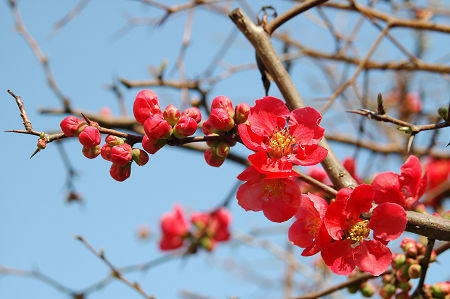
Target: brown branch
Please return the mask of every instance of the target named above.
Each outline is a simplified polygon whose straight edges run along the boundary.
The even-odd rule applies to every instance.
[[[308,0],[289,10],[281,15],[278,16],[265,26],[265,30],[269,35],[273,33],[276,29],[291,19],[300,14],[316,6],[318,6],[328,1],[329,0]]]
[[[428,238],[427,247],[426,246],[426,251],[421,262],[421,275],[415,291],[414,292],[412,296],[412,298],[416,298],[416,296],[420,294],[423,295],[424,293],[423,287],[429,264],[430,258],[435,242],[435,240],[433,239]]]
[[[238,8],[232,11],[229,16],[235,24],[252,44],[267,70],[275,81],[279,89],[283,95],[290,110],[305,106],[301,97],[290,77],[272,46],[269,35],[265,32],[263,28],[255,25],[242,10]],[[356,186],[356,182],[342,165],[324,139],[320,144],[328,150],[328,154],[322,163],[324,168],[328,174],[335,187],[339,189],[343,187]]]
[[[170,87],[178,89],[182,89],[184,88],[196,90],[200,90],[199,85],[197,81],[189,81],[169,80],[155,79],[135,81],[129,80],[121,77],[120,81],[125,87],[129,88],[140,87],[144,87],[161,86]]]
[[[53,29],[51,35],[52,36],[56,35],[57,32],[63,27],[75,18],[83,9],[88,3],[91,0],[80,0],[70,11],[53,26]]]

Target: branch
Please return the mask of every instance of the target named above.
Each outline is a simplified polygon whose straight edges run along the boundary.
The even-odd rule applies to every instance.
[[[435,240],[429,238],[427,244],[426,251],[421,262],[421,274],[419,282],[412,296],[412,298],[416,298],[416,296],[420,294],[422,295],[424,294],[423,287],[428,268],[430,259],[435,242]]]

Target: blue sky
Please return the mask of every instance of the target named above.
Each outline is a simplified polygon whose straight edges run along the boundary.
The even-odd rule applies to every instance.
[[[189,211],[210,209],[222,201],[242,170],[241,166],[228,162],[218,169],[207,166],[201,154],[167,147],[151,157],[148,165],[140,168],[133,166],[131,178],[120,184],[109,177],[109,163],[101,159],[89,160],[82,157],[80,144],[75,141],[64,142],[64,146],[80,175],[75,182],[84,199],[84,205],[64,203],[66,173],[56,147],[53,143],[32,159],[27,159],[34,150],[37,138],[0,132],[3,143],[0,152],[3,158],[0,180],[2,189],[0,197],[0,265],[23,269],[38,269],[73,289],[80,289],[104,277],[108,272],[107,267],[72,237],[76,234],[82,235],[96,248],[103,247],[107,256],[117,267],[147,261],[162,256],[157,247],[159,219],[162,213],[171,210],[174,203],[180,203]],[[134,79],[149,78],[148,65],[160,65],[162,59],[169,59],[169,71],[173,68],[181,43],[186,14],[177,15],[161,28],[137,27],[118,39],[111,38],[126,24],[124,15],[159,16],[162,12],[133,1],[91,1],[79,16],[62,29],[56,36],[50,37],[52,26],[74,5],[75,1],[21,1],[18,8],[30,32],[50,59],[50,63],[61,90],[70,97],[75,107],[96,111],[108,105],[115,114],[119,113],[114,95],[103,87],[119,76]],[[282,297],[281,279],[284,272],[284,264],[262,249],[231,242],[219,246],[213,254],[201,253],[182,261],[175,260],[143,273],[129,275],[130,279],[139,281],[144,289],[160,298],[177,298],[180,290],[187,290],[219,298],[235,295],[245,298]],[[0,5],[0,73],[1,99],[0,130],[21,128],[22,124],[15,102],[4,90],[10,89],[22,97],[35,130],[51,131],[57,129],[62,117],[39,115],[37,108],[60,106],[57,99],[48,87],[41,67],[24,41],[14,30],[14,22],[5,0]],[[186,55],[187,76],[194,76],[206,68],[233,26],[229,19],[205,10],[197,10],[191,45]],[[226,94],[236,104],[242,102],[251,103],[264,95],[258,73],[254,70],[239,73],[218,85],[210,93],[214,95]],[[60,293],[39,281],[18,277],[0,277],[0,298],[66,298]],[[303,59],[294,68],[292,77],[309,104],[317,106],[311,99],[331,95],[314,64]],[[324,49],[332,49],[332,40],[324,30],[311,25],[311,16],[293,20],[291,32],[295,34],[299,29],[303,43]],[[230,208],[234,218],[233,230],[245,232],[257,227],[270,228],[280,226],[269,222],[259,213],[247,213],[233,200]],[[449,99],[438,91],[448,89],[438,75],[421,74],[412,81],[423,87],[432,88],[440,94],[426,101],[426,108],[431,111]],[[248,43],[240,34],[225,58],[226,62],[233,65],[254,62],[254,53]],[[89,298],[140,298],[137,294],[119,282],[114,282]],[[431,34],[430,44],[433,48],[424,59],[432,61],[445,55],[449,48],[449,39],[441,39],[442,35]],[[324,117],[324,127],[328,130],[353,132],[347,121],[342,121],[342,108]],[[434,282],[449,278],[448,255],[439,264],[431,267],[430,281]],[[171,103],[180,106],[180,94],[175,90],[155,88],[163,107]],[[374,71],[373,94],[390,85],[393,78]],[[145,222],[153,231],[151,242],[136,241],[135,229]],[[401,161],[377,159],[376,171],[397,170]],[[401,56],[388,43],[374,57],[382,59],[388,54],[395,59]],[[376,30],[367,25],[360,40],[370,42],[376,38]],[[129,112],[137,90],[122,88]],[[248,280],[258,275],[274,283],[266,289]],[[286,249],[287,234],[267,237]],[[338,146],[334,149],[341,158],[354,153],[349,147]],[[369,153],[362,153],[360,169],[373,160]],[[275,5],[280,12],[292,7],[286,0]],[[239,145],[231,150],[244,156],[250,152]],[[350,27],[353,20],[343,20],[342,28]],[[312,259],[302,259],[296,249],[300,262],[311,263]],[[273,1],[258,1],[258,6],[268,5]],[[302,293],[303,288],[300,284],[295,290],[296,295]],[[404,37],[404,45],[411,45],[412,39]],[[281,96],[273,86],[270,95]],[[241,265],[254,274],[242,273]],[[297,274],[296,279],[304,283],[305,278]],[[405,31],[399,30],[393,33],[402,36]],[[444,132],[438,141],[444,143]],[[330,17],[338,17],[332,11]]]

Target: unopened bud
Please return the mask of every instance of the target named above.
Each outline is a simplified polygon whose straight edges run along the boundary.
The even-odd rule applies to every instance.
[[[380,290],[380,296],[383,298],[390,298],[395,294],[396,288],[394,285],[390,284],[385,284]]]
[[[202,129],[203,133],[206,135],[216,134],[220,132],[214,127],[214,126],[209,118],[207,120],[203,122]]]
[[[149,156],[148,155],[145,151],[138,148],[133,148],[132,151],[133,160],[140,166],[142,166],[146,164],[149,160]]]
[[[220,142],[214,149],[214,154],[219,158],[226,158],[230,150],[230,146],[225,142]]]
[[[382,278],[382,281],[384,284],[389,283],[392,281],[393,277],[393,275],[391,274],[384,274]]]
[[[448,281],[444,282],[439,282],[431,286],[431,290],[434,297],[437,298],[447,298],[450,293],[450,282]]]
[[[398,287],[403,291],[407,292],[411,290],[412,288],[412,284],[409,280],[408,282],[398,282]]]
[[[408,269],[408,274],[410,278],[415,279],[420,277],[421,273],[421,265],[417,264],[412,264]]]
[[[123,167],[124,166],[130,162],[132,158],[132,149],[130,145],[126,143],[116,146],[112,147],[111,152],[111,157],[110,161],[118,165]]]
[[[93,126],[86,126],[79,135],[78,137],[80,142],[83,146],[87,148],[91,148],[96,146],[100,144],[101,140],[100,132],[99,132],[98,128],[97,128]]]
[[[43,149],[45,149],[47,145],[47,141],[45,139],[41,138],[39,140],[38,138],[37,147],[42,150]]]
[[[408,135],[410,135],[412,133],[412,129],[410,127],[404,126],[403,127],[399,127],[397,128],[398,130],[403,132]]]
[[[137,122],[143,124],[150,115],[157,114],[162,114],[161,112],[159,103],[157,95],[153,91],[146,89],[139,91],[136,97],[134,102],[133,109],[133,113]]]
[[[408,270],[409,266],[405,264],[401,268],[397,269],[395,273],[396,277],[397,280],[401,282],[406,282],[410,280],[410,278],[408,274]]]
[[[418,251],[418,255],[424,255],[426,250],[426,246],[423,244],[419,242],[417,242],[416,246]]]
[[[105,139],[106,144],[111,147],[123,144],[124,142],[125,141],[121,138],[113,135],[108,135]]]
[[[154,154],[160,149],[167,143],[167,140],[163,139],[159,139],[150,138],[146,135],[145,134],[142,141],[142,145],[145,151],[151,154]]]
[[[227,132],[228,131],[232,129],[233,129],[235,124],[233,119],[225,109],[224,109],[216,108],[218,109],[213,109],[211,112],[210,119],[211,123],[216,129]]]
[[[371,297],[375,293],[375,289],[374,288],[371,284],[366,282],[367,283],[363,283],[360,290],[361,290],[361,294],[365,297]]]
[[[110,174],[112,178],[120,182],[125,180],[130,177],[131,171],[131,163],[130,163],[126,165],[122,167],[122,166],[116,164],[112,164],[110,170]]]
[[[182,116],[175,127],[174,126],[173,135],[177,138],[184,138],[192,135],[196,132],[198,125],[196,121],[192,118],[187,116]]]
[[[404,254],[402,254],[394,253],[392,259],[391,265],[393,269],[398,269],[405,264],[406,260],[406,258]]]
[[[180,111],[172,104],[171,104],[167,106],[163,113],[163,116],[164,118],[172,127],[176,125],[180,118]]]
[[[215,98],[214,98],[212,103],[211,106],[211,110],[218,109],[216,108],[223,109],[228,112],[228,114],[232,117],[230,118],[234,118],[235,110],[233,107],[232,101],[228,98],[224,96],[219,96]]]
[[[186,116],[188,116],[192,118],[198,123],[200,123],[202,118],[201,113],[201,111],[196,107],[191,107],[185,110],[181,113],[181,117]]]
[[[238,104],[235,109],[235,120],[236,124],[239,124],[244,123],[247,121],[249,113],[251,108],[250,105],[249,105],[245,103],[240,103],[242,104]]]
[[[74,116],[67,116],[60,124],[60,126],[66,137],[73,137],[77,136],[80,125],[85,124],[87,123],[84,121]]]
[[[106,144],[104,144],[101,149],[101,154],[102,158],[108,161],[112,160],[111,159],[111,150],[112,148]]]
[[[83,147],[82,151],[83,155],[87,158],[92,159],[96,158],[101,152],[100,146],[99,145],[89,148]]]
[[[147,136],[157,139],[166,139],[171,136],[172,131],[172,127],[169,123],[169,122],[164,119],[161,114],[152,114],[154,115],[150,115],[144,123],[144,130]]]
[[[401,242],[400,248],[401,246],[402,250],[406,252],[407,249],[410,245],[411,244],[415,246],[416,245],[416,241],[412,239],[408,238],[404,238]]]
[[[215,167],[220,167],[223,163],[225,159],[226,158],[222,158],[218,157],[214,154],[214,149],[212,148],[210,148],[204,152],[204,158],[208,165]]]

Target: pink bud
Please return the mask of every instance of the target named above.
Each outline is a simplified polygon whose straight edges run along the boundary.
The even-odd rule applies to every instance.
[[[83,147],[82,151],[83,155],[87,158],[92,159],[96,158],[101,152],[100,146],[99,145],[89,148]]]
[[[101,149],[101,154],[102,158],[108,161],[111,161],[111,150],[112,148],[106,144],[104,144]]]
[[[124,140],[122,138],[112,135],[108,135],[105,139],[106,144],[111,147],[125,143],[124,142]]]
[[[110,170],[110,174],[112,178],[116,180],[121,182],[125,180],[130,177],[131,171],[131,164],[126,164],[126,165],[122,167],[122,166],[116,164],[112,164]]]
[[[161,114],[154,114],[150,116],[149,116],[145,122],[144,123],[144,128],[146,135],[155,139],[165,139],[169,137],[170,137],[172,131],[172,127],[169,123],[169,122],[164,119]]]
[[[235,111],[236,112],[235,117],[236,124],[239,124],[244,123],[247,121],[251,106],[246,103],[241,103],[236,106]]]
[[[222,158],[218,157],[214,154],[214,149],[212,148],[210,148],[204,152],[204,158],[208,165],[215,167],[220,167],[223,163],[225,159],[226,158]]]
[[[166,121],[168,121],[171,126],[175,126],[179,120],[180,118],[180,112],[174,105],[170,104],[171,105],[168,105],[164,111],[163,116]]]
[[[161,114],[160,106],[157,95],[153,91],[146,89],[139,91],[136,97],[134,102],[133,109],[133,113],[137,122],[143,124],[148,117],[153,114]]]
[[[45,149],[47,144],[46,140],[41,138],[39,138],[37,143],[37,147],[42,150],[43,149]]]
[[[214,149],[214,154],[219,158],[226,158],[230,150],[230,146],[225,142],[220,142]]]
[[[138,148],[133,148],[132,151],[133,160],[140,166],[142,166],[146,164],[149,160],[149,156],[148,155],[145,151]]]
[[[392,256],[392,260],[391,264],[392,268],[397,269],[398,269],[406,263],[406,258],[404,254],[394,253]]]
[[[202,120],[201,111],[196,107],[190,107],[182,112],[181,117],[186,116],[188,116],[192,118],[198,123]]]
[[[96,127],[90,126],[86,126],[83,130],[79,135],[79,140],[82,145],[87,148],[91,148],[96,146],[100,144],[101,140],[100,132],[99,131]]]
[[[192,118],[187,116],[182,116],[176,126],[174,127],[173,134],[176,138],[182,138],[187,137],[194,134],[196,131],[198,126],[196,121]]]
[[[166,144],[166,140],[162,139],[158,140],[159,139],[150,138],[146,135],[145,134],[142,141],[142,145],[145,151],[151,154],[154,154],[161,148]]]
[[[132,158],[132,149],[130,145],[126,143],[116,146],[112,147],[111,152],[111,162],[120,166],[124,166],[130,162]]]
[[[232,118],[234,118],[235,111],[233,107],[232,101],[228,98],[224,96],[219,96],[215,98],[214,98],[212,103],[211,106],[211,110],[213,110],[219,108],[226,110],[231,117]]]
[[[85,124],[87,123],[84,121],[74,116],[67,116],[60,124],[60,126],[66,137],[73,137],[77,136],[80,125]]]
[[[202,129],[203,133],[206,135],[216,134],[220,132],[213,126],[213,125],[210,119],[208,118],[207,120],[203,122]]]
[[[416,241],[412,239],[408,238],[403,238],[405,239],[402,239],[400,247],[401,247],[403,251],[406,251],[409,246],[416,246]]]
[[[417,264],[412,264],[408,269],[408,273],[409,277],[414,278],[412,279],[419,278],[421,274],[421,265]]]
[[[222,131],[228,131],[234,128],[234,124],[235,124],[233,119],[226,110],[218,108],[214,109],[213,109],[210,115],[210,119],[211,123],[214,127],[215,128]]]

